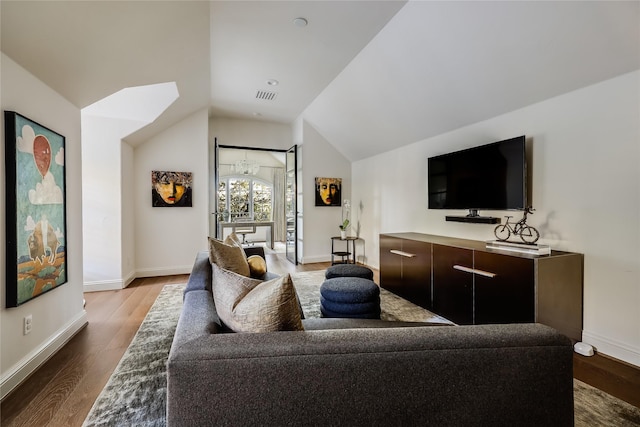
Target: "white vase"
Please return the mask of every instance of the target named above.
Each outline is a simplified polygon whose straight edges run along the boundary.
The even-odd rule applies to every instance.
[[[340,234],[342,240],[346,239],[346,230],[342,230],[341,229]]]

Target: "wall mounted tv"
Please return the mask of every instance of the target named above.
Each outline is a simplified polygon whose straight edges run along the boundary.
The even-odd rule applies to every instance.
[[[428,163],[428,209],[469,209],[469,217],[479,217],[478,210],[517,210],[527,208],[527,173],[525,135],[509,139],[429,158]]]

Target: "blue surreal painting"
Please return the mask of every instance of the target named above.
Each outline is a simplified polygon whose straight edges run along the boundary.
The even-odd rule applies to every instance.
[[[6,221],[6,307],[16,307],[67,282],[66,232],[65,149],[65,137],[15,112],[5,111]]]

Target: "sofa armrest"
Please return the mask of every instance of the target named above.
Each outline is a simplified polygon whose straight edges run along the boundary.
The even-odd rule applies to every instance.
[[[170,351],[173,352],[190,342],[217,333],[221,331],[220,322],[211,293],[205,290],[194,290],[184,294],[183,303],[183,308],[179,318]]]
[[[196,290],[206,290],[211,292],[212,274],[208,251],[199,251],[197,255],[184,292],[185,296],[189,292]]]
[[[172,353],[168,363],[168,426],[184,425],[205,426],[213,420],[220,425],[259,425],[267,421],[273,425],[426,425],[465,425],[573,425],[572,350],[571,342],[551,328],[537,324],[520,325],[483,325],[477,326],[352,329],[252,334],[218,334],[195,340]]]

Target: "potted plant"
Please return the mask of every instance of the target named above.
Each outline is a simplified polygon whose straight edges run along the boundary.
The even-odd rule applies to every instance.
[[[341,225],[339,225],[339,227],[341,231],[341,238],[342,240],[346,239],[346,230],[350,223],[349,219],[345,219]]]

